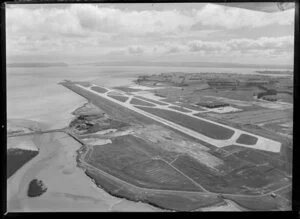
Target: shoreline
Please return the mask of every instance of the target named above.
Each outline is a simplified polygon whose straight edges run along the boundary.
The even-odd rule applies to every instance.
[[[160,206],[150,202],[144,201],[137,201],[133,199],[120,195],[118,195],[110,191],[105,188],[100,184],[97,183],[92,176],[88,176],[90,175],[86,172],[89,170],[85,169],[84,170],[84,172],[87,177],[90,178],[93,183],[99,188],[103,190],[109,194],[115,197],[126,200],[132,202],[144,204],[147,204],[155,208],[158,208],[163,211],[174,211],[176,210],[166,209]],[[84,168],[80,167],[81,168],[83,169]]]

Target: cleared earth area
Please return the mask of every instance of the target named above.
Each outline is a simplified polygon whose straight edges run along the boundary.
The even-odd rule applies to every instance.
[[[223,140],[231,138],[234,133],[234,131],[230,129],[207,122],[203,120],[199,120],[179,113],[167,110],[143,107],[136,107],[138,108],[145,111],[155,115],[173,122],[198,132],[211,138],[217,139],[219,140]]]

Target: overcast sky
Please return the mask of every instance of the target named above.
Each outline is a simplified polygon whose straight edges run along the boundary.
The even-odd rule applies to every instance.
[[[6,40],[7,62],[24,61],[62,61],[71,63],[115,60],[122,61],[180,61],[229,62],[253,64],[293,64],[294,23],[294,9],[275,13],[268,13],[203,3],[193,4],[182,4],[80,4],[56,5],[52,4],[46,5],[8,5],[6,12]]]

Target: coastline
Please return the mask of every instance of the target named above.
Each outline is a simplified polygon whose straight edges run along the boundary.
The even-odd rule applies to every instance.
[[[84,172],[79,165],[77,161],[79,151],[84,150],[84,145],[80,144],[67,133],[58,132],[49,133],[20,136],[20,142],[24,139],[32,139],[39,152],[38,155],[28,161],[14,174],[7,180],[7,210],[10,212],[45,211],[72,211],[112,211],[113,208],[116,211],[158,211],[158,209],[144,203],[133,202],[122,198],[121,199],[111,195],[102,189],[96,186],[88,176]],[[46,193],[38,197],[32,198],[27,197],[27,191],[29,182],[35,178],[42,179],[48,189]],[[74,111],[85,106],[89,103],[85,100],[80,106],[73,107],[70,113],[71,121],[75,118]],[[70,183],[65,183],[64,188],[59,188],[55,185],[60,181],[63,181],[64,175],[72,177],[66,180]],[[81,181],[78,188],[67,193],[74,180]],[[82,200],[91,200],[93,199],[98,200],[90,206],[82,206],[78,203],[86,202]],[[64,201],[64,197],[76,197],[80,197],[73,201],[68,199]],[[61,162],[66,164],[61,164],[67,167],[63,170],[61,165],[56,164]],[[68,158],[60,159],[65,153]],[[79,206],[70,209],[73,204]],[[69,123],[65,123],[64,127],[68,127]],[[67,141],[63,145],[61,141]],[[76,151],[74,145],[78,145]],[[49,173],[49,168],[53,169]],[[100,206],[96,203],[102,203]],[[56,202],[60,203],[59,207]],[[76,195],[80,192],[80,196]]]

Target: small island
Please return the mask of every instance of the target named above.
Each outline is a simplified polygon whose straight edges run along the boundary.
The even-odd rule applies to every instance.
[[[40,196],[47,191],[47,188],[45,187],[43,182],[41,181],[43,180],[34,179],[30,182],[28,190],[28,196],[31,197],[35,197]]]

